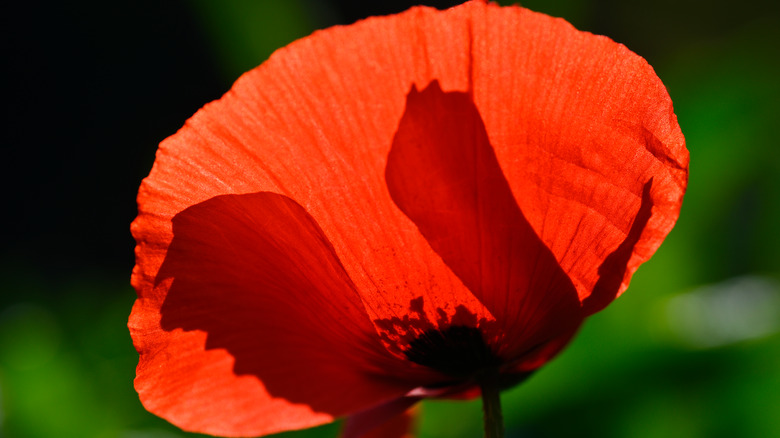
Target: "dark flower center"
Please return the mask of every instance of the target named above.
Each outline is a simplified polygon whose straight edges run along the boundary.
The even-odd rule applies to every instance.
[[[429,367],[449,376],[460,379],[471,378],[483,370],[498,368],[502,362],[485,342],[479,329],[465,326],[451,326],[442,331],[434,329],[428,330],[412,341],[404,353],[409,360],[418,364]]]

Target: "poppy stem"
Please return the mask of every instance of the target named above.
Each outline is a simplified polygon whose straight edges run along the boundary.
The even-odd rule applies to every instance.
[[[500,397],[500,389],[498,383],[498,373],[489,373],[491,374],[480,379],[480,385],[483,405],[484,419],[484,438],[504,438],[504,428]]]

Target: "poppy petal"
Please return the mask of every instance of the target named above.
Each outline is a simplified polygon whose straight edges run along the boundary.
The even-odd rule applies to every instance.
[[[412,438],[415,436],[413,432],[415,425],[415,421],[419,415],[419,405],[403,412],[390,419],[380,426],[368,432],[363,438]]]
[[[367,410],[350,416],[346,419],[341,438],[396,438],[411,437],[411,430],[414,420],[414,413],[417,409],[412,407],[424,397],[404,396]]]
[[[254,435],[312,426],[401,395],[416,385],[375,377],[394,364],[406,366],[383,349],[355,291],[322,231],[300,205],[281,195],[265,192],[252,194],[219,196],[185,209],[173,218],[173,238],[154,282],[154,293],[137,303],[129,326],[141,356],[135,385],[146,407],[184,429],[222,435]]]
[[[572,279],[581,300],[585,300],[599,283],[600,297],[586,306],[589,313],[596,311],[625,290],[634,271],[655,252],[676,221],[687,183],[688,153],[666,89],[645,60],[607,38],[579,32],[562,20],[545,17],[517,8],[503,10],[485,8],[483,16],[474,19],[475,50],[481,55],[474,58],[474,97],[499,162],[524,215]],[[652,178],[652,188],[644,195],[645,188]],[[639,217],[645,210],[649,210],[649,217]]]
[[[492,344],[501,346],[500,354],[512,359],[563,332],[578,326],[581,320],[579,299],[575,288],[552,254],[539,239],[520,211],[494,154],[480,115],[468,93],[442,91],[437,81],[421,91],[414,89],[408,94],[406,110],[399,124],[388,159],[386,177],[389,191],[396,204],[418,227],[431,246],[470,290],[488,309],[498,322],[506,338]]]

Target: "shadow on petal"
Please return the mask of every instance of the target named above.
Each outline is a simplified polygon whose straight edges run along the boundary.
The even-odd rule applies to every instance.
[[[470,95],[463,92],[443,92],[436,80],[422,91],[412,88],[407,97],[406,109],[394,138],[386,169],[386,181],[393,201],[417,227],[437,254],[494,316],[506,334],[502,352],[513,358],[577,327],[582,321],[580,302],[575,287],[552,253],[539,238],[520,210],[491,146],[482,118]]]
[[[343,438],[395,438],[412,437],[412,430],[414,419],[414,405],[424,398],[421,396],[404,396],[347,417],[341,436]]]
[[[599,278],[594,287],[592,292],[582,303],[587,316],[600,311],[615,299],[625,276],[627,267],[635,247],[639,240],[652,215],[653,202],[650,193],[653,183],[653,178],[643,185],[641,204],[626,238],[614,251],[607,256],[598,269]]]
[[[270,398],[308,405],[312,410],[337,416],[357,411],[403,393],[409,387],[381,378],[383,367],[392,367],[394,359],[383,348],[355,290],[328,240],[314,220],[299,204],[287,197],[269,192],[219,196],[193,206],[176,215],[173,220],[173,239],[156,281],[159,287],[167,279],[173,279],[160,311],[162,328],[169,332],[179,329],[207,332],[205,350],[224,349],[234,358],[234,375],[249,375],[258,377]],[[187,353],[171,360],[200,360],[196,351]],[[259,411],[263,400],[250,401]]]

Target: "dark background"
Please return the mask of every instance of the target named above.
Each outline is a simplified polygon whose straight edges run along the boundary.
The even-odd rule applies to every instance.
[[[125,326],[135,294],[129,284],[134,244],[128,228],[136,212],[135,193],[151,167],[158,142],[175,132],[202,105],[221,96],[241,73],[259,64],[274,50],[316,29],[407,9],[413,2],[313,1],[205,1],[14,2],[2,12],[4,130],[0,173],[4,190],[0,270],[0,437],[156,437],[185,435],[143,410],[132,387],[136,357]],[[780,436],[780,338],[780,269],[780,149],[776,134],[780,97],[780,5],[763,1],[536,1],[522,2],[525,7],[565,18],[580,29],[609,36],[648,59],[669,89],[691,153],[691,180],[680,222],[656,257],[639,271],[628,294],[590,322],[567,352],[523,386],[504,395],[509,429],[513,436],[687,436]],[[473,403],[426,403],[421,427],[423,436],[479,436],[480,408]],[[333,437],[337,428],[330,426],[309,433]],[[459,2],[423,2],[442,8]]]

